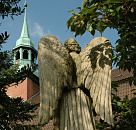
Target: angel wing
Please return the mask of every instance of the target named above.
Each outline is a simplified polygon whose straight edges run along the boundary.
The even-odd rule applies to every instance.
[[[40,39],[39,44],[39,49],[38,54],[39,62],[40,80],[40,113],[39,111],[40,123],[43,124],[48,123],[54,116],[58,110],[57,109],[59,101],[60,96],[61,98],[62,91],[65,86],[71,86],[72,82],[72,68],[73,64],[72,59],[68,52],[61,44],[56,37],[52,36],[48,36]]]
[[[112,52],[111,45],[107,39],[103,37],[100,37],[93,39],[87,47],[80,53],[81,61],[81,73],[80,75],[82,80],[81,81],[87,89],[90,90],[90,94],[92,98],[93,102],[93,107],[94,107],[97,114],[100,115],[101,119],[108,123],[109,124],[113,124],[112,112],[111,99],[111,70],[112,62],[111,58],[112,56]]]

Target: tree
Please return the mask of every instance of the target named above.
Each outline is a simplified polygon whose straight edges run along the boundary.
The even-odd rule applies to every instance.
[[[130,100],[126,97],[123,101],[116,102],[119,104],[115,106],[119,107],[118,108],[118,112],[117,109],[115,109],[113,110],[117,113],[113,114],[116,116],[114,116],[115,122],[115,126],[114,130],[116,128],[118,130],[123,130],[121,129],[126,130],[135,130],[136,128],[136,108],[135,110],[136,106],[136,98],[134,98]]]
[[[116,42],[116,46],[114,49],[114,56],[113,61],[116,65],[118,67],[121,69],[126,70],[126,69],[133,72],[134,76],[131,80],[135,85],[136,83],[136,16],[136,0],[83,0],[82,6],[77,8],[77,10],[73,10],[71,18],[68,20],[67,24],[71,31],[75,33],[75,36],[79,35],[83,35],[86,31],[88,31],[93,35],[95,34],[96,30],[100,32],[102,34],[103,31],[108,28],[112,28],[117,30],[118,32],[119,38]]]
[[[31,71],[30,68],[23,68],[23,69],[19,71],[18,68],[18,66],[13,66],[12,59],[12,57],[9,51],[2,51],[2,44],[5,43],[9,36],[9,35],[6,31],[3,33],[1,33],[0,38],[0,129],[3,130],[7,129],[6,130],[14,129],[19,125],[17,124],[25,121],[26,120],[31,120],[33,116],[29,113],[32,112],[34,110],[35,106],[23,101],[21,98],[10,98],[6,93],[6,91],[9,85],[13,84],[17,84],[25,79],[26,76],[30,75]],[[0,17],[1,15],[3,20],[6,17],[11,16],[12,19],[14,15],[19,15],[24,12],[23,11],[19,5],[20,0],[1,0],[0,3]]]

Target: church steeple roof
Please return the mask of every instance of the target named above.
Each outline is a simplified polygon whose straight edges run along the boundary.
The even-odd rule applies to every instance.
[[[15,49],[19,47],[27,47],[34,48],[34,45],[30,38],[29,33],[28,25],[27,20],[27,11],[25,6],[24,19],[22,29],[20,37],[16,42],[16,46],[12,49]]]
[[[34,47],[34,45],[31,40],[29,34],[28,26],[27,21],[27,13],[26,8],[25,6],[24,18],[23,25],[20,37],[19,38],[16,42],[16,44],[14,48],[13,47],[14,60],[14,64],[19,64],[20,68],[23,66],[28,65],[30,66],[36,63],[37,53],[37,51]]]
[[[24,20],[22,29],[21,36],[19,37],[24,38],[30,38],[29,33],[27,21],[27,13],[26,15],[27,11],[26,13],[26,7],[25,7]]]

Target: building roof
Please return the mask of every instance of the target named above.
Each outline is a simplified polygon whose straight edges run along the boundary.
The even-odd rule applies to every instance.
[[[126,79],[127,79],[133,76],[132,73],[133,72],[130,72],[127,70],[124,71],[120,69],[115,69],[113,70],[112,71],[112,81],[120,81]]]

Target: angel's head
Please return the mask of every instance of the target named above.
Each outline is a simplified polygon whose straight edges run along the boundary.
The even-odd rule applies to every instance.
[[[81,52],[81,48],[77,42],[74,38],[70,38],[64,42],[64,46],[66,47],[69,52],[75,52],[79,54]]]

